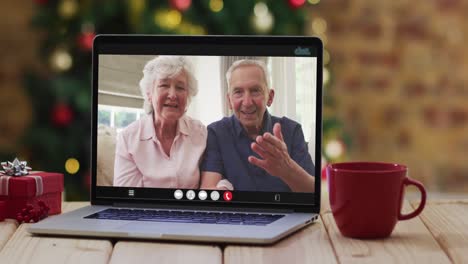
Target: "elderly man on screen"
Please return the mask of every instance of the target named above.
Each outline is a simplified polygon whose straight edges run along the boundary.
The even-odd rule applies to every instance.
[[[286,117],[281,118],[270,115],[266,107],[272,104],[274,97],[274,90],[270,89],[268,72],[264,63],[256,60],[241,60],[233,63],[226,74],[228,85],[228,92],[227,97],[230,108],[235,114],[208,125],[208,134],[207,145],[201,167],[201,189],[222,189],[246,191],[303,192],[313,192],[315,184],[314,168],[300,124]]]

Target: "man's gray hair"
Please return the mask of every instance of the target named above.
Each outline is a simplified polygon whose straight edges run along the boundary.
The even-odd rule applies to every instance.
[[[226,79],[228,87],[228,91],[232,90],[231,89],[230,85],[230,81],[232,74],[233,71],[238,68],[244,66],[256,66],[260,68],[263,71],[264,81],[267,87],[266,93],[270,90],[271,86],[270,78],[268,70],[266,65],[263,61],[259,60],[247,59],[242,59],[234,62],[230,67],[226,73]]]
[[[159,79],[170,78],[178,74],[183,70],[185,71],[188,82],[188,103],[190,103],[192,97],[198,93],[198,83],[194,75],[194,69],[192,64],[185,56],[159,56],[147,62],[143,70],[143,77],[139,83],[141,93],[144,99],[143,109],[148,114],[152,113],[154,110],[151,102],[149,98],[149,94],[154,88],[154,82]]]

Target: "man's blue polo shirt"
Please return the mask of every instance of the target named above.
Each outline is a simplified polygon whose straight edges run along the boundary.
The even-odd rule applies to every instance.
[[[263,169],[252,164],[248,161],[248,157],[252,155],[260,158],[251,148],[251,143],[254,141],[248,137],[246,132],[235,115],[229,117],[225,117],[221,120],[213,123],[208,126],[208,132],[207,145],[201,167],[201,171],[208,171],[220,173],[233,184],[235,190],[248,191],[258,191],[287,192],[292,190],[280,178],[271,175]],[[265,113],[262,133],[267,132],[273,133],[273,125],[279,122],[281,125],[283,137],[288,149],[290,157],[311,175],[314,175],[314,168],[303,133],[302,129],[300,124],[286,117],[279,118],[271,115],[266,111]]]

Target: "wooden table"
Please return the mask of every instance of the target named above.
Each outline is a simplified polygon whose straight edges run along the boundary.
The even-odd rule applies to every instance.
[[[26,230],[27,224],[18,225],[13,219],[0,222],[0,263],[85,263],[89,264],[110,263],[129,263],[133,264],[154,263],[182,263],[186,264],[203,263],[325,263],[468,263],[468,200],[430,200],[420,217],[398,223],[390,238],[375,240],[360,240],[345,238],[338,231],[327,203],[328,199],[324,199],[320,221],[270,246],[249,246],[233,245],[223,246],[215,244],[178,243],[77,238],[38,237],[30,235]],[[62,205],[64,212],[87,205],[87,202],[67,202]],[[408,212],[418,205],[413,202],[406,202],[404,211]]]

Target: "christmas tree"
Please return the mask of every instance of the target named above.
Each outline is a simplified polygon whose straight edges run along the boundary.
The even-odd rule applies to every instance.
[[[29,71],[24,77],[24,85],[31,99],[34,117],[30,128],[26,131],[18,155],[22,159],[28,160],[33,169],[60,172],[65,174],[66,200],[84,200],[89,198],[90,171],[91,97],[91,55],[93,38],[98,34],[130,34],[243,35],[263,34],[274,35],[304,35],[308,9],[312,5],[304,0],[247,0],[239,1],[205,0],[198,1],[184,0],[155,1],[143,0],[116,1],[106,0],[98,1],[80,0],[35,0],[38,9],[32,20],[32,26],[40,32],[39,54],[43,62],[43,71]],[[325,121],[324,129],[336,129],[339,122]]]

